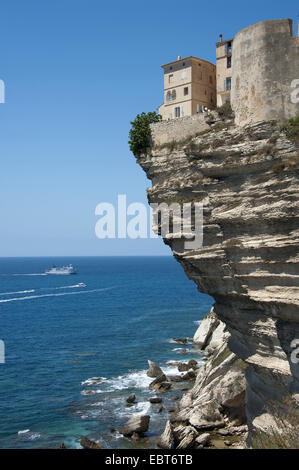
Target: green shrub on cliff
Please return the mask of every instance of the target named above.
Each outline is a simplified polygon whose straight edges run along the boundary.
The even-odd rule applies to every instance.
[[[296,116],[296,117],[288,119],[282,128],[286,135],[290,140],[297,141],[299,140],[299,115]]]
[[[222,106],[217,108],[217,113],[218,111],[219,116],[225,119],[225,118],[229,118],[233,117],[233,111],[231,105],[229,101],[226,101]]]
[[[151,135],[150,124],[161,121],[162,117],[155,112],[144,113],[144,112],[137,115],[134,121],[131,122],[131,128],[129,134],[129,141],[130,149],[136,158],[146,151],[150,146],[150,141]]]

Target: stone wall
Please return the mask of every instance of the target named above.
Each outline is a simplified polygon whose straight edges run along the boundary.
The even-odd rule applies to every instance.
[[[190,136],[209,128],[205,121],[206,113],[199,113],[194,115],[170,120],[152,124],[151,125],[152,140],[153,146],[157,146],[174,141],[179,141],[185,139]]]
[[[299,78],[299,37],[292,36],[292,20],[286,19],[263,21],[243,29],[235,36],[233,47],[233,63],[231,103],[236,116],[236,124],[243,126],[250,123],[273,119],[282,121],[299,113],[299,103],[291,103],[291,93],[295,91],[291,86],[292,81]]]

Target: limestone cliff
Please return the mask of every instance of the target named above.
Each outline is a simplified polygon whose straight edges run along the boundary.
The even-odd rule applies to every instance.
[[[246,364],[246,414],[249,428],[265,429],[271,421],[266,406],[272,400],[280,403],[283,396],[291,394],[299,399],[299,366],[291,362],[291,342],[299,336],[299,284],[298,255],[299,235],[298,212],[298,151],[295,144],[289,141],[274,121],[264,121],[238,128],[233,121],[221,121],[214,112],[207,120],[206,129],[180,142],[169,141],[159,146],[153,145],[150,154],[140,156],[137,160],[152,182],[152,188],[148,189],[148,200],[153,203],[178,201],[183,202],[194,201],[204,203],[204,235],[203,248],[196,250],[184,250],[184,240],[168,237],[164,240],[170,247],[175,257],[182,265],[188,277],[196,283],[199,290],[212,296],[215,300],[214,309],[219,319],[225,323],[230,334],[229,349]],[[193,396],[189,395],[186,399],[189,407]]]

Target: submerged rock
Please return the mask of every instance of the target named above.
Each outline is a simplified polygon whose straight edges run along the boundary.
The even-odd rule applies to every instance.
[[[134,433],[141,434],[145,433],[148,429],[150,420],[150,416],[148,415],[139,415],[132,418],[126,423],[123,426],[120,431],[121,435],[122,434],[126,437],[131,437]]]
[[[177,338],[172,338],[173,341],[180,344],[187,344],[188,342],[187,338],[175,339]]]
[[[155,404],[160,404],[162,402],[162,398],[158,397],[152,397],[149,399],[150,403]]]
[[[136,401],[136,397],[135,394],[131,394],[126,400],[126,401],[128,404],[132,404]]]
[[[103,446],[99,443],[92,441],[85,437],[82,437],[80,440],[80,445],[85,449],[101,449],[102,447]]]

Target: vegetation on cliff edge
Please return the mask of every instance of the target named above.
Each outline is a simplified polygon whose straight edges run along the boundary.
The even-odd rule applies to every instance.
[[[298,116],[288,119],[282,128],[286,135],[290,140],[297,141],[299,140],[299,115],[296,115]]]
[[[142,113],[137,115],[134,121],[131,122],[131,128],[129,134],[129,141],[130,149],[136,158],[143,153],[145,153],[150,146],[151,132],[150,128],[150,124],[161,121],[162,119],[161,115],[160,115],[155,112],[151,112],[147,113],[142,112]]]
[[[223,105],[217,108],[217,111],[220,117],[224,118],[228,118],[233,117],[233,113],[234,115],[231,105],[232,104],[228,101],[226,101]]]

